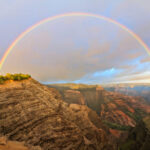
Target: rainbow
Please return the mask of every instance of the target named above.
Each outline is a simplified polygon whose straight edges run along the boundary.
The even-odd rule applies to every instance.
[[[150,54],[150,50],[149,48],[140,37],[128,28],[127,27],[112,19],[107,17],[95,14],[87,13],[76,12],[72,13],[67,13],[54,16],[47,18],[37,23],[30,27],[19,35],[12,43],[8,48],[4,54],[1,60],[0,61],[0,72],[2,68],[5,61],[10,53],[17,43],[25,37],[28,33],[32,32],[32,30],[33,30],[41,25],[46,23],[60,18],[69,17],[77,16],[88,17],[93,17],[99,19],[104,20],[116,25],[121,28],[125,31],[129,33],[132,37],[138,41],[148,54],[149,56]]]

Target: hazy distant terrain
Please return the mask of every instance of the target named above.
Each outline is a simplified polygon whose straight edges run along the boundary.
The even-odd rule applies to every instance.
[[[117,85],[110,85],[104,86],[105,89],[109,91],[119,92],[120,93],[131,96],[139,96],[143,97],[146,101],[150,103],[150,84],[119,84]]]

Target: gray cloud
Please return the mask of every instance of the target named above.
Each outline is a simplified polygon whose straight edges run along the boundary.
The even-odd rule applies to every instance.
[[[126,32],[116,26],[106,22],[92,18],[81,17],[76,17],[74,18],[67,18],[56,20],[50,23],[46,24],[35,30],[18,43],[9,56],[3,67],[3,72],[17,72],[30,73],[35,78],[43,82],[65,80],[70,81],[81,80],[81,79],[92,82],[99,82],[99,80],[103,80],[105,82],[120,81],[126,81],[135,80],[130,76],[144,74],[150,69],[145,63],[149,62],[150,58],[142,46],[132,37]],[[139,1],[141,0],[124,0],[120,1],[116,0],[112,1],[108,0],[96,1],[87,0],[79,1],[80,0],[72,1],[64,0],[63,3],[56,0],[55,2],[49,1],[44,1],[41,5],[41,0],[30,0],[30,7],[26,1],[20,2],[17,0],[9,5],[5,2],[0,2],[2,9],[0,9],[0,16],[1,20],[0,29],[1,34],[0,37],[0,43],[1,47],[0,52],[1,57],[5,48],[7,48],[9,42],[14,40],[18,34],[24,31],[28,27],[38,21],[50,16],[70,11],[80,11],[100,14],[111,18],[123,24],[132,30],[137,34],[148,44],[150,32],[150,19],[150,2],[147,0]],[[111,69],[122,70],[122,72],[118,73],[112,77],[106,78],[101,76],[94,80],[90,76],[98,71],[102,72]],[[136,80],[142,80],[142,75]],[[143,79],[145,79],[144,75]]]
[[[68,19],[59,21],[59,25],[57,22],[52,24],[50,22],[46,25],[42,26],[26,36],[21,42],[16,45],[12,52],[8,57],[3,69],[4,72],[21,72],[30,73],[34,77],[39,80],[45,82],[57,81],[61,80],[72,81],[78,80],[86,77],[86,80],[95,80],[89,76],[89,78],[85,76],[88,74],[92,74],[98,71],[102,72],[109,69],[113,68],[117,70],[123,69],[124,71],[120,73],[115,76],[109,77],[109,79],[102,77],[96,79],[98,83],[100,79],[108,83],[118,77],[127,76],[134,74],[138,74],[144,71],[144,67],[139,70],[136,61],[140,61],[139,60],[142,55],[143,60],[147,55],[143,47],[132,37],[126,32],[117,27],[107,23],[107,27],[105,26],[106,22],[96,22],[93,29],[93,24],[84,25],[88,20],[80,18],[76,18],[68,21]],[[147,61],[145,60],[143,63]],[[142,60],[141,65],[142,67]]]

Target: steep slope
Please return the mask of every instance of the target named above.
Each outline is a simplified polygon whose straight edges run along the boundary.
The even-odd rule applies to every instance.
[[[146,116],[144,119],[143,117],[143,122],[144,122],[146,127],[150,132],[150,115]]]
[[[148,114],[150,113],[150,105],[147,104],[143,98],[139,97],[128,96],[126,95],[115,92],[110,92],[105,90],[100,86],[96,85],[91,86],[91,88],[88,84],[86,89],[86,85],[82,86],[83,87],[72,84],[74,85],[72,86],[77,88],[74,91],[70,83],[69,85],[65,84],[65,89],[62,84],[60,85],[55,85],[55,89],[56,88],[60,91],[63,100],[69,103],[74,103],[79,104],[79,99],[83,100],[85,105],[94,110],[100,115],[103,120],[104,123],[111,128],[110,132],[115,133],[117,135],[121,134],[116,133],[119,131],[111,130],[113,129],[122,130],[126,130],[130,128],[128,127],[134,127],[139,120],[144,117]],[[65,96],[68,90],[69,91],[71,90],[72,95],[67,94],[67,97]],[[78,93],[78,99],[77,97],[75,93]]]
[[[93,85],[77,84],[56,84],[52,85],[48,85],[48,87],[56,88],[60,93],[62,97],[62,99],[68,103],[79,104],[84,104],[88,106],[90,108],[94,110],[99,114],[100,114],[100,105],[104,102],[103,95],[104,90],[101,86]],[[106,98],[105,101],[107,101]]]
[[[120,146],[120,150],[149,150],[150,148],[150,132],[146,127],[143,121],[140,121],[136,126],[135,128],[130,129],[128,137],[125,142],[121,143]]]
[[[129,126],[134,127],[139,120],[144,117],[148,114],[150,113],[150,106],[146,104],[144,100],[142,98],[138,98],[117,93],[113,92],[107,92],[107,97],[109,98],[110,96],[112,100],[109,102],[102,104],[101,111],[101,117],[107,122],[105,123],[109,125],[113,128],[123,129],[127,129]],[[122,125],[122,127],[118,126],[116,125]]]
[[[83,96],[80,91],[72,90],[66,90],[64,93],[64,98],[67,103],[74,104],[72,103],[77,104],[84,105],[85,103],[85,101]]]
[[[43,150],[71,150],[69,149],[78,150],[82,149],[99,150],[104,150],[115,149],[115,143],[112,139],[112,135],[110,134],[108,129],[103,124],[97,114],[86,106],[82,106],[75,104],[70,104],[66,103],[59,98],[61,97],[55,89],[52,89],[40,84],[36,81],[30,78],[31,79],[21,81],[17,81],[7,82],[0,86],[0,135],[4,135],[8,137],[9,140],[16,141],[24,141],[28,145],[40,146]]]

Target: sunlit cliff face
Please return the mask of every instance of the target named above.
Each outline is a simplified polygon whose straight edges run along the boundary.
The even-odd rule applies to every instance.
[[[68,17],[64,18],[61,18],[51,22],[42,25],[26,35],[23,39],[18,42],[9,55],[3,66],[2,71],[4,73],[10,72],[11,73],[19,72],[31,74],[35,78],[40,81],[46,83],[50,83],[54,82],[61,83],[69,82],[94,84],[98,83],[127,82],[150,82],[149,75],[150,77],[150,58],[141,44],[127,32],[113,24],[103,20],[87,17]]]

